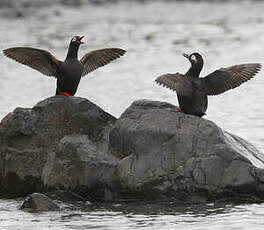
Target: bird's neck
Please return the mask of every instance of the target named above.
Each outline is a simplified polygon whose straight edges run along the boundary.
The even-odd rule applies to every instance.
[[[189,76],[193,77],[198,78],[202,69],[202,66],[191,66],[189,70],[187,71],[186,75]]]
[[[78,52],[79,46],[76,46],[70,45],[68,49],[68,53],[67,54],[66,59],[77,59],[78,57]]]

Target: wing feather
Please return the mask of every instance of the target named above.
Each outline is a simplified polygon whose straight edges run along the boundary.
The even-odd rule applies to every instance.
[[[50,76],[56,77],[57,72],[59,64],[62,62],[58,60],[51,54],[51,53],[45,50],[33,48],[25,47],[14,47],[12,48],[4,49],[3,51],[4,55],[20,63],[28,66],[36,70],[45,75]]]
[[[168,74],[162,75],[156,78],[155,81],[160,85],[170,89],[177,92],[177,94],[188,97],[191,97],[193,92],[192,87],[192,83],[189,79],[188,81],[187,77],[186,77],[179,73],[175,73],[177,74]]]
[[[217,95],[222,93],[228,90],[235,88],[239,86],[243,83],[249,80],[255,76],[260,70],[261,68],[261,64],[255,63],[249,63],[251,64],[246,64],[236,65],[226,68],[222,68],[218,70],[217,70],[203,78],[201,78],[203,91],[208,95]]]
[[[83,71],[82,76],[84,76],[100,67],[101,67],[118,58],[124,55],[126,51],[122,49],[116,48],[104,48],[106,49],[95,50],[88,53],[83,56],[80,61],[81,61],[84,66],[84,70]]]

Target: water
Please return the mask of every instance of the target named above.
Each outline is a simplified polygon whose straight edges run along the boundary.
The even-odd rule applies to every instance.
[[[30,213],[17,210],[17,206],[22,202],[17,200],[0,200],[0,229],[21,229],[25,230],[46,229],[56,230],[73,229],[102,229],[106,230],[125,229],[144,229],[148,230],[163,229],[181,229],[204,230],[247,229],[254,230],[263,229],[264,225],[263,216],[264,206],[260,204],[240,205],[223,205],[210,203],[205,205],[194,205],[180,206],[171,202],[167,202],[154,204],[143,202],[123,204],[107,204],[95,205],[91,207],[80,205],[79,209],[73,208],[67,204],[62,211],[56,212]]]
[[[29,46],[48,49],[58,58],[63,60],[71,37],[77,34],[86,36],[85,44],[80,47],[80,57],[89,50],[107,47],[121,47],[128,51],[126,55],[105,67],[99,69],[82,79],[76,96],[85,97],[102,107],[106,111],[118,117],[134,100],[143,99],[159,100],[178,104],[174,93],[155,84],[154,80],[157,76],[169,72],[185,72],[190,64],[181,56],[182,52],[200,51],[205,60],[203,76],[219,68],[241,63],[252,62],[264,63],[263,47],[264,41],[264,2],[208,2],[151,2],[143,4],[128,1],[123,3],[102,5],[85,5],[80,8],[69,8],[60,6],[41,8],[28,17],[19,19],[1,18],[0,49],[15,46]],[[231,206],[226,205],[218,206],[213,204],[181,207],[171,204],[150,204],[140,203],[104,205],[93,207],[68,207],[59,212],[49,213],[27,213],[17,210],[18,200],[0,200],[0,229],[169,229],[230,229],[264,229],[264,205],[258,204]],[[215,97],[210,97],[206,118],[213,121],[226,130],[245,138],[264,151],[264,143],[263,70],[255,78],[236,89]],[[47,77],[5,58],[0,59],[0,119],[17,107],[31,107],[41,100],[55,94],[55,79]]]

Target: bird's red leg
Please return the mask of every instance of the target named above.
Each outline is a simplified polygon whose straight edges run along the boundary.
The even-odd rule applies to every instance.
[[[69,96],[67,97],[71,96],[71,95],[65,92],[60,92],[60,95]]]

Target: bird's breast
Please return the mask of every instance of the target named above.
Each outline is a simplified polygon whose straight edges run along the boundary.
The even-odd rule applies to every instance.
[[[79,61],[66,61],[68,62],[64,62],[61,67],[62,67],[61,69],[61,73],[64,77],[68,76],[66,77],[72,77],[70,78],[74,77],[78,78],[81,77],[83,70],[84,66],[83,68],[82,62],[81,64]]]

